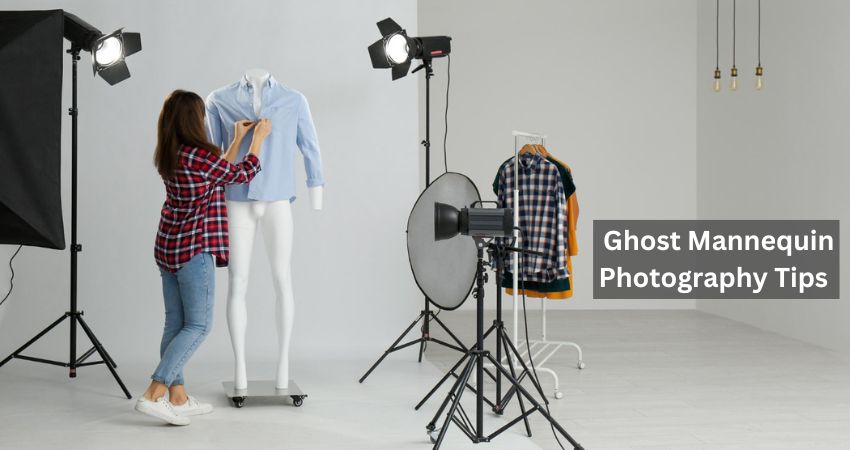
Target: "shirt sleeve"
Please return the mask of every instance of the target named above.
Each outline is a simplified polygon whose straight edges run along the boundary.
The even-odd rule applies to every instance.
[[[207,99],[205,103],[206,107],[206,125],[209,136],[212,143],[220,147],[226,147],[224,140],[223,126],[221,122],[219,110],[212,98],[212,93]]]
[[[556,199],[557,203],[556,214],[557,231],[561,238],[557,240],[557,268],[566,267],[566,256],[568,248],[569,236],[569,232],[567,210],[568,203],[566,194],[564,189],[564,185],[559,173],[557,178],[556,189]]]
[[[503,208],[507,205],[505,189],[504,182],[505,184],[505,176],[504,171],[505,165],[503,164],[498,171],[493,183],[494,192],[497,196],[497,199],[499,203],[499,207]]]
[[[301,99],[301,103],[298,116],[296,142],[302,154],[304,162],[306,174],[306,182],[308,187],[315,187],[324,185],[323,168],[317,135],[309,107],[306,99],[302,94]]]
[[[205,179],[219,185],[238,184],[242,184],[250,182],[261,169],[260,161],[254,154],[250,153],[239,163],[233,164],[223,158],[218,156],[207,150],[199,148],[195,148],[188,152],[186,156],[188,165],[191,169],[199,171]]]
[[[493,191],[497,196],[497,197],[500,196],[500,185],[502,176],[502,168],[504,164],[503,164],[498,169],[493,181],[492,185]]]

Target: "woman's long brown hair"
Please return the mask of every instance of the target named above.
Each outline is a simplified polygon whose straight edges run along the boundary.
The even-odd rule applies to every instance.
[[[157,144],[154,157],[154,163],[160,175],[165,179],[170,178],[174,175],[179,163],[179,151],[184,146],[199,147],[221,156],[221,149],[209,141],[204,123],[205,115],[205,106],[203,100],[195,93],[183,90],[174,90],[165,101],[158,122]]]

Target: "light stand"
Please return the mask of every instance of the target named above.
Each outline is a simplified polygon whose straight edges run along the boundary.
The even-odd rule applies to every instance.
[[[362,384],[371,373],[389,354],[419,343],[419,350],[418,361],[422,362],[422,357],[428,342],[433,342],[465,354],[468,350],[449,328],[439,319],[437,314],[430,307],[430,299],[425,295],[424,307],[419,315],[389,347],[358,381]],[[433,75],[432,58],[423,58],[421,65],[414,69],[411,73],[424,69],[425,73],[426,98],[425,105],[425,138],[421,143],[425,149],[425,176],[426,188],[431,185],[430,169],[430,79]],[[430,329],[430,323],[433,319],[452,339],[456,345],[451,344],[431,336]],[[422,320],[421,335],[417,338],[400,345],[404,337]]]
[[[448,406],[448,412],[436,437],[432,436],[435,450],[439,449],[450,425],[455,424],[473,443],[488,442],[520,421],[524,421],[527,433],[532,436],[527,418],[535,412],[539,412],[576,450],[584,450],[550,414],[546,407],[536,400],[520,383],[517,379],[511,355],[507,358],[509,371],[484,348],[484,341],[493,331],[497,331],[497,352],[501,353],[501,346],[515,356],[525,373],[531,373],[514,345],[510,340],[499,317],[488,330],[484,332],[484,285],[487,280],[484,257],[484,249],[487,244],[483,239],[476,238],[478,261],[474,297],[476,301],[476,343],[416,408],[421,405],[462,363],[466,363],[460,375],[455,375],[457,379],[432,420],[426,427],[429,432],[436,433],[436,422]],[[516,392],[522,414],[486,436],[483,425],[484,403],[490,404],[494,411],[500,414],[504,411],[504,401],[499,401],[494,405],[486,400],[483,393],[485,372],[493,379],[497,379],[497,398],[501,393],[500,381],[504,378],[511,386],[511,392]],[[472,422],[460,403],[468,387],[476,394],[475,424]],[[496,273],[500,275],[502,263],[502,252],[508,250],[517,250],[490,243],[490,250],[495,253]],[[537,380],[532,375],[531,380],[544,402],[548,403]],[[474,368],[476,375],[476,387],[472,389],[468,382]],[[492,364],[497,372],[495,376],[484,367],[485,362]],[[531,409],[526,409],[523,399],[530,403]]]
[[[78,129],[77,86],[77,67],[80,56],[81,48],[74,44],[67,52],[72,58],[72,107],[68,110],[72,120],[71,137],[72,142],[71,171],[71,235],[70,258],[70,310],[0,362],[0,368],[14,358],[45,364],[61,366],[69,368],[69,377],[76,378],[77,368],[101,364],[105,364],[128,399],[132,398],[129,392],[116,371],[117,365],[107,352],[83,318],[83,311],[78,310],[77,299],[77,254],[82,251],[82,246],[77,241],[77,133]],[[49,360],[20,354],[66,319],[70,320],[69,362]],[[77,357],[77,325],[79,325],[92,343],[93,347]],[[101,357],[100,361],[86,362],[95,352]]]

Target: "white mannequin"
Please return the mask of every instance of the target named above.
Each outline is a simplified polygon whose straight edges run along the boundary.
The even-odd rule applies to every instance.
[[[227,201],[230,237],[230,252],[227,318],[235,359],[234,385],[236,389],[246,389],[248,385],[246,363],[247,302],[246,297],[252,252],[257,228],[261,226],[273,279],[276,301],[275,317],[277,326],[279,355],[275,381],[277,389],[286,389],[289,384],[289,357],[290,339],[294,321],[294,298],[291,279],[291,260],[293,237],[293,224],[290,200],[276,201]],[[250,69],[244,73],[253,90],[253,107],[258,117],[261,111],[263,90],[266,86],[271,73],[262,69]],[[309,188],[312,210],[322,210],[322,186]]]

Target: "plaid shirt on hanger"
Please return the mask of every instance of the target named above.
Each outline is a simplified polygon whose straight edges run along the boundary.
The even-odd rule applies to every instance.
[[[224,186],[229,184],[248,183],[261,169],[259,159],[250,152],[241,163],[233,164],[207,150],[187,146],[180,150],[178,167],[174,176],[164,181],[166,192],[166,199],[161,211],[161,218],[155,243],[155,258],[158,265],[167,271],[176,272],[195,255],[207,251],[215,256],[217,266],[226,266],[229,256],[229,247],[227,214],[224,195]]]
[[[527,281],[548,282],[567,277],[566,244],[567,240],[566,215],[566,197],[558,168],[538,154],[527,153],[519,155],[519,226],[522,230],[522,248],[543,253],[546,256],[525,255],[521,262],[522,279]],[[501,207],[514,208],[513,192],[516,179],[514,157],[500,167],[498,174],[499,181],[497,195]]]

